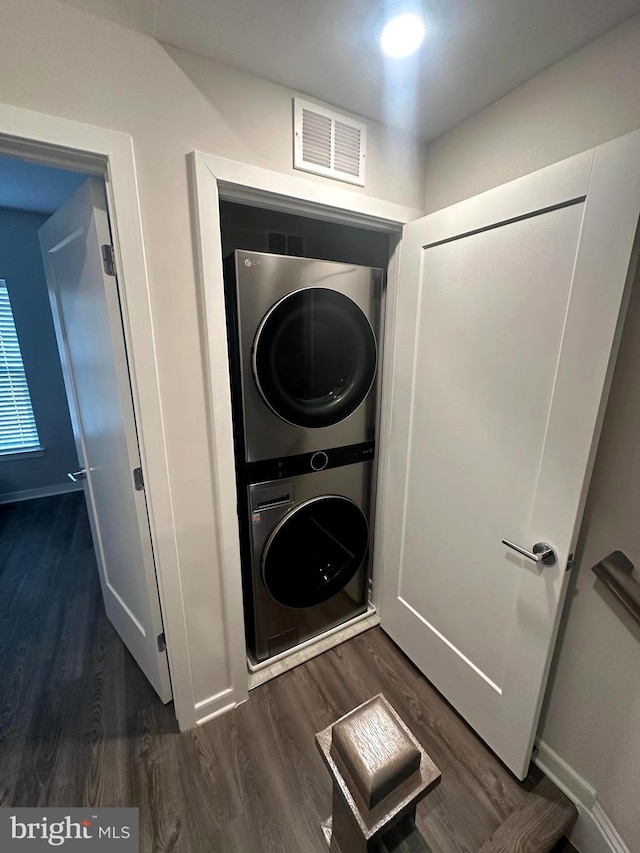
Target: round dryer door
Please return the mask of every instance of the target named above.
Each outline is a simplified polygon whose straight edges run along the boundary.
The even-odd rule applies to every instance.
[[[285,421],[296,426],[314,428],[331,426],[347,418],[364,400],[372,386],[376,372],[377,350],[375,337],[368,319],[355,302],[337,291],[314,287],[293,292],[276,303],[264,317],[256,334],[252,355],[254,379],[261,395],[273,412]]]
[[[354,576],[362,564],[367,553],[369,532],[366,518],[357,505],[347,498],[335,496],[322,496],[305,501],[288,513],[273,530],[265,546],[262,557],[262,575],[266,588],[276,601],[288,607],[302,608],[321,604],[343,589]]]

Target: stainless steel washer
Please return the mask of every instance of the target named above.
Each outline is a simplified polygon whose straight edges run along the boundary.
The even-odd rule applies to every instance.
[[[316,450],[357,444],[375,439],[376,399],[379,352],[382,270],[355,265],[237,250],[228,260],[226,274],[236,431],[240,463],[290,456]]]
[[[328,464],[339,466],[291,477],[287,477],[248,485],[248,555],[251,571],[245,575],[245,601],[249,646],[255,661],[261,661],[290,648],[366,611],[368,566],[369,562],[372,460],[345,464],[332,458],[332,451],[327,449]],[[362,447],[361,458],[371,457],[373,450]]]

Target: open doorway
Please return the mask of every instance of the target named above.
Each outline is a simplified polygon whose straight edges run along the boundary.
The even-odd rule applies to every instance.
[[[11,730],[30,741],[34,727],[60,719],[72,720],[95,700],[96,683],[118,690],[118,685],[153,697],[150,683],[164,703],[172,699],[144,489],[117,280],[113,263],[104,176],[0,156],[0,215],[0,307],[2,314],[0,501],[0,580],[3,589],[2,684],[11,690],[11,706],[20,711],[21,724]]]

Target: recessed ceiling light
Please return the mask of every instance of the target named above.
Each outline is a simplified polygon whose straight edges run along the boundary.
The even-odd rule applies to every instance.
[[[425,31],[424,23],[418,15],[412,14],[404,14],[390,20],[385,26],[381,35],[380,41],[383,52],[388,56],[394,58],[402,58],[414,53],[420,46],[423,40]]]

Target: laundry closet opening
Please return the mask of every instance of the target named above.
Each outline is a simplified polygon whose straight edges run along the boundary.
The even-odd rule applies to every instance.
[[[390,253],[388,233],[227,201],[219,202],[230,367],[243,598],[249,669],[254,672],[254,684],[266,679],[271,663],[308,657],[341,640],[376,614],[371,602],[377,449],[382,369],[386,274]]]

